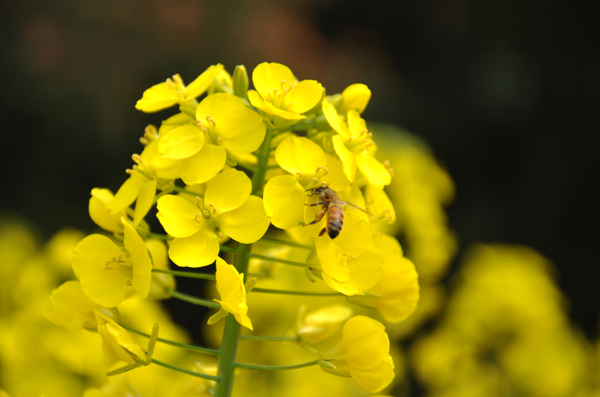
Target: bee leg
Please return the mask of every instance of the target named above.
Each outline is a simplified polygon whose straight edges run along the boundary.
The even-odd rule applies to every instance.
[[[325,234],[326,230],[326,228],[323,228],[320,232],[318,236],[321,236]]]
[[[327,210],[328,209],[322,209],[318,211],[315,216],[315,220],[307,224],[302,225],[305,226],[306,226],[315,224],[321,221]]]
[[[323,201],[321,201],[313,204],[306,204],[305,202],[305,206],[312,206],[323,205],[327,203]]]

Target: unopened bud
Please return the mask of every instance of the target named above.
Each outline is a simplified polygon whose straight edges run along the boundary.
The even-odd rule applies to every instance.
[[[235,69],[233,75],[233,94],[241,98],[247,99],[247,95],[249,83],[248,75],[246,69],[243,65],[238,65]]]

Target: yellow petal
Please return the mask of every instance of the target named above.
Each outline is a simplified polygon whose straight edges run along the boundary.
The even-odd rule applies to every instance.
[[[250,196],[244,204],[238,208],[220,215],[217,219],[220,230],[226,235],[239,242],[246,244],[254,243],[263,236],[266,232],[270,223],[269,219],[266,215],[262,199],[255,196]]]
[[[256,66],[252,74],[252,78],[254,86],[260,95],[264,98],[268,100],[269,97],[275,90],[282,91],[282,81],[289,83],[295,83],[295,78],[292,72],[288,67],[281,64],[264,62]]]
[[[190,124],[186,124],[169,131],[168,133],[161,137],[158,147],[158,151],[163,157],[171,159],[180,159],[187,158],[199,152],[205,143],[205,140],[201,132],[197,126]]]
[[[124,222],[124,244],[131,257],[133,264],[133,276],[132,285],[137,294],[142,298],[146,298],[149,292],[151,281],[151,276],[152,266],[146,245],[143,240],[132,226],[125,222]]]
[[[245,173],[234,169],[230,169],[222,172],[208,182],[204,197],[204,204],[207,209],[210,204],[214,205],[219,213],[230,211],[241,206],[249,197],[252,189],[252,185],[251,181]]]
[[[349,186],[351,182],[345,174],[343,164],[341,160],[325,152],[325,154],[327,161],[327,166],[328,172],[326,176],[322,178],[332,189],[336,191],[340,191],[344,190]]]
[[[152,180],[145,182],[140,186],[136,203],[133,222],[134,226],[138,226],[141,221],[145,216],[148,212],[152,206],[156,191],[156,180],[152,178]]]
[[[119,325],[115,323],[107,323],[106,327],[111,336],[116,342],[120,346],[128,352],[139,358],[143,359],[145,358],[145,354],[143,350],[134,340],[132,335]]]
[[[353,84],[346,88],[342,93],[342,102],[340,108],[340,114],[346,114],[350,110],[356,110],[359,114],[363,112],[367,105],[371,97],[371,91],[366,85],[362,84]]]
[[[389,339],[384,330],[385,328],[382,324],[377,321],[365,316],[356,316],[346,322],[342,332],[342,339],[339,345],[339,350],[344,352],[340,358],[348,363],[351,367],[359,369],[371,369],[379,365],[389,354]]]
[[[114,233],[122,231],[122,226],[120,223],[121,216],[125,216],[125,211],[123,210],[113,215],[110,214],[109,205],[113,200],[114,196],[110,190],[106,189],[94,188],[91,193],[91,197],[89,203],[89,213],[92,220],[103,229]]]
[[[364,291],[368,290],[376,285],[381,281],[384,274],[383,265],[384,267],[383,257],[379,251],[374,247],[372,247],[359,256],[348,261],[349,275],[347,282],[360,291]]]
[[[367,370],[355,368],[350,368],[350,372],[353,380],[361,390],[371,393],[376,393],[390,385],[395,376],[393,360],[388,354],[379,365],[373,368]]]
[[[401,260],[393,264],[394,271],[387,275],[373,288],[368,291],[380,295],[372,300],[372,304],[377,308],[387,321],[393,323],[397,323],[404,320],[416,309],[419,298],[419,292],[418,275],[411,261],[406,258],[401,258]]]
[[[368,184],[365,190],[365,199],[367,203],[367,209],[371,215],[376,215],[383,214],[388,217],[386,218],[388,223],[393,223],[396,219],[396,215],[394,207],[385,191],[381,188],[374,185]]]
[[[322,107],[323,113],[331,127],[345,140],[350,139],[350,133],[348,127],[338,114],[334,106],[328,101],[324,100],[322,103]]]
[[[323,151],[320,146],[306,138],[294,135],[287,138],[280,143],[276,150],[275,156],[276,160],[280,167],[294,175],[298,173],[310,175],[314,175],[316,169],[320,166],[325,167],[327,160]]]
[[[186,87],[186,99],[195,98],[203,94],[207,90],[214,80],[218,73],[222,71],[224,65],[219,64],[215,65],[212,65],[204,72],[199,76],[191,83]]]
[[[339,247],[334,244],[332,240],[327,237],[319,237],[315,239],[317,255],[322,267],[323,273],[325,273],[329,276],[341,282],[346,281],[349,277],[350,272],[345,259],[342,255],[342,252]]]
[[[197,232],[205,226],[200,209],[196,205],[192,204],[183,198],[175,195],[165,195],[158,200],[157,205],[158,210],[157,217],[165,230],[170,235],[176,237],[187,237],[192,235]],[[202,220],[199,224],[198,219]]]
[[[132,278],[132,274],[131,269],[124,266],[112,265],[107,268],[106,263],[121,255],[124,255],[123,251],[118,247],[107,237],[100,235],[91,235],[79,242],[75,248],[72,260],[72,266],[84,292],[89,299],[98,304],[105,307],[113,307],[119,304],[125,297],[129,283]]]
[[[225,165],[227,156],[225,148],[221,146],[217,146],[207,142],[198,153],[189,158],[185,159],[181,177],[187,185],[192,185],[206,182],[214,177]]]
[[[301,185],[297,182],[296,178],[290,175],[284,175],[272,178],[267,183],[264,189],[264,205],[267,216],[271,216],[271,222],[277,227],[285,230],[290,229],[302,223],[306,198],[306,193]]]
[[[391,176],[386,168],[378,161],[365,151],[364,151],[356,156],[356,163],[361,172],[371,184],[372,184],[380,188],[391,183]]]
[[[97,327],[97,323],[94,311],[100,311],[109,316],[114,318],[118,318],[118,311],[114,309],[109,310],[91,301],[84,293],[78,281],[69,281],[64,283],[56,289],[52,291],[50,298],[51,304],[42,308],[44,316],[49,320],[56,324],[72,330],[80,330],[84,328],[93,332]]]
[[[359,114],[353,110],[348,111],[348,125],[350,134],[353,138],[357,138],[361,133],[363,131],[367,129],[365,120],[361,118]]]
[[[196,112],[196,119],[203,123],[207,123],[208,128],[213,139],[221,139],[221,145],[230,151],[242,153],[249,153],[259,148],[266,134],[266,126],[263,121],[263,117],[251,109],[247,107],[245,102],[240,98],[230,94],[224,93],[216,93],[205,98],[198,106]],[[207,117],[215,121],[215,125],[208,121]]]
[[[137,101],[135,108],[146,113],[151,113],[159,111],[175,105],[180,98],[177,95],[169,86],[166,82],[164,82],[153,86],[145,91],[141,99]]]
[[[220,247],[218,238],[212,230],[207,228],[203,228],[193,235],[185,238],[178,238],[174,239],[169,248],[169,256],[173,262],[179,266],[188,267],[196,267],[207,266],[214,262],[217,257]]]
[[[305,113],[317,105],[323,96],[323,88],[321,84],[313,80],[303,80],[294,86],[284,99],[284,104],[288,111],[299,114]]]
[[[133,174],[127,179],[119,189],[116,194],[114,198],[110,203],[108,207],[111,211],[111,215],[115,215],[126,208],[136,200],[138,194],[139,188],[147,179],[139,175]]]
[[[332,140],[335,152],[336,152],[343,164],[343,170],[346,177],[352,182],[355,180],[356,176],[357,162],[355,154],[346,148],[342,138],[340,135],[332,136]]]

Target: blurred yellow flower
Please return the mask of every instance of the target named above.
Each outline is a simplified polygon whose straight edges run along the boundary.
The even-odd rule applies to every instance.
[[[99,312],[120,322],[120,316],[117,308],[105,308],[91,301],[84,293],[79,282],[75,281],[69,281],[52,291],[50,298],[50,304],[43,307],[42,310],[45,317],[50,321],[71,330],[79,330],[84,328],[90,331],[94,331],[98,328],[95,312]]]
[[[320,359],[319,364],[324,371],[340,376],[351,377],[360,389],[372,393],[378,392],[389,385],[395,376],[393,362],[389,352],[390,348],[389,339],[382,324],[368,317],[362,316],[356,316],[346,322],[340,336],[336,342],[324,348],[319,354]]]
[[[83,291],[90,300],[104,307],[113,307],[119,304],[125,297],[129,286],[133,286],[134,290],[142,297],[147,297],[150,288],[152,264],[145,243],[134,228],[123,220],[124,228],[124,248],[120,248],[107,237],[100,235],[90,235],[76,245],[72,261],[72,266],[76,276],[80,280]]]

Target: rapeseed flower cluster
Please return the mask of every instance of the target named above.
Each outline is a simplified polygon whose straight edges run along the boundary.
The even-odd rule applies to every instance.
[[[77,281],[69,281],[53,291],[43,314],[51,321],[67,328],[98,332],[106,358],[116,363],[106,374],[119,377],[128,371],[161,366],[200,377],[197,389],[214,396],[231,396],[234,391],[234,373],[240,369],[270,371],[314,366],[329,374],[352,379],[358,388],[375,394],[390,385],[395,376],[389,338],[381,322],[400,323],[415,310],[419,297],[418,274],[394,237],[378,230],[379,225],[394,221],[394,210],[384,189],[393,180],[390,165],[377,159],[373,136],[362,116],[372,92],[363,84],[353,84],[340,94],[329,96],[320,82],[297,79],[288,67],[275,63],[262,63],[252,71],[253,90],[244,66],[238,66],[231,76],[222,65],[212,65],[188,86],[178,75],[145,91],[135,108],[149,114],[178,105],[178,110],[158,127],[149,125],[140,141],[144,150],[132,156],[134,163],[128,178],[115,194],[105,188],[93,188],[89,204],[90,218],[108,234],[92,234],[76,243],[71,262]],[[140,344],[133,335],[147,330],[132,329],[120,313],[120,308],[130,300],[176,298],[214,310],[206,325],[215,329],[226,319],[218,349],[187,345],[157,337],[162,324],[154,324],[147,344]],[[240,361],[245,357],[238,345],[247,338],[276,344],[288,340],[306,349],[313,361],[272,364]],[[298,316],[287,323],[293,334],[274,337],[262,311],[251,302],[254,295],[263,295],[276,303],[289,294],[298,298],[291,308]],[[188,369],[157,360],[162,348],[154,346],[158,342],[178,345],[219,359],[211,365],[205,362]],[[213,300],[177,291],[174,276],[207,279],[214,287]],[[179,268],[206,268],[201,271],[171,270],[166,256]],[[127,381],[118,381],[114,387],[128,389]],[[322,301],[307,312],[306,302]],[[353,316],[352,306],[359,309],[360,315]],[[158,223],[164,231],[150,230]],[[286,273],[294,282],[283,281]],[[159,223],[149,218],[155,213]],[[328,309],[330,299],[337,303]]]

